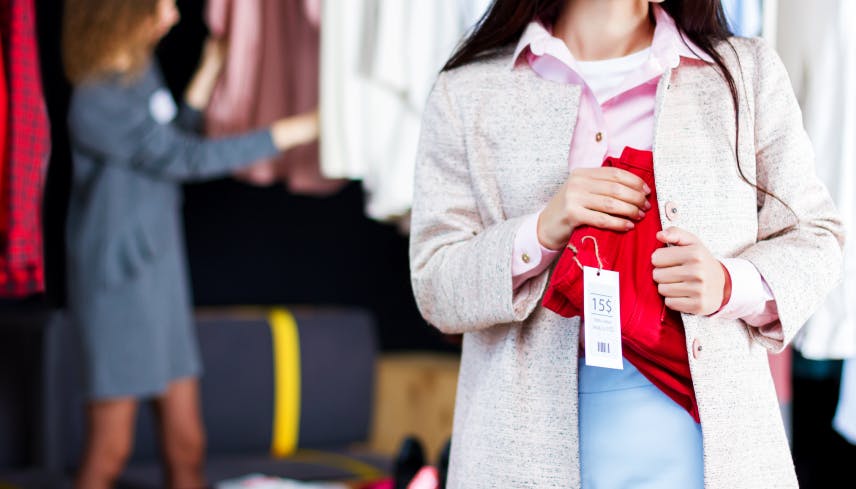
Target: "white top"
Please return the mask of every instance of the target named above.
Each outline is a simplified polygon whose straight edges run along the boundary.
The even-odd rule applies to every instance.
[[[614,94],[613,90],[617,87],[632,73],[641,67],[650,57],[651,47],[642,50],[623,57],[592,61],[577,61],[577,69],[580,75],[592,91],[598,103],[602,104]]]

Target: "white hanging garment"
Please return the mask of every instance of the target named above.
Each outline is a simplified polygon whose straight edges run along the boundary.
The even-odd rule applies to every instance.
[[[361,116],[366,110],[362,92],[363,82],[359,74],[360,51],[364,28],[372,29],[363,22],[367,0],[323,0],[321,8],[321,43],[319,108],[321,129],[320,154],[322,174],[332,178],[361,179],[366,172],[366,166]]]
[[[393,221],[407,216],[412,204],[414,169],[422,115],[426,101],[438,73],[473,22],[474,0],[325,0],[322,7],[321,84],[321,166],[324,176],[362,180],[366,195],[366,212],[369,217],[383,221]],[[467,9],[461,8],[462,2],[471,6]]]

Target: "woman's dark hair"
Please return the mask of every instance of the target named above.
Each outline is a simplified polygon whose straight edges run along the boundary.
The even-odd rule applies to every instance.
[[[504,48],[517,42],[530,22],[537,19],[547,24],[553,24],[568,0],[495,0],[482,18],[473,32],[463,42],[445,65],[443,71],[450,70],[493,55]],[[739,141],[740,126],[738,117],[739,101],[737,85],[733,76],[716,47],[732,35],[720,0],[667,0],[659,5],[671,16],[682,35],[712,59],[729,88],[735,112],[736,132],[736,141]],[[739,163],[738,147],[735,143],[738,172],[743,180],[761,192],[777,200],[790,210],[790,207],[773,194],[747,179]]]

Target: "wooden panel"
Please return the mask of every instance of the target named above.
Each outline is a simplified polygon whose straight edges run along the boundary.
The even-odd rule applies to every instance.
[[[435,463],[441,449],[451,434],[459,361],[458,355],[435,353],[401,353],[384,355],[378,360],[377,369],[374,416],[369,444],[372,451],[392,456],[396,454],[401,442],[405,436],[416,435],[422,442],[426,451],[426,458],[429,463]]]

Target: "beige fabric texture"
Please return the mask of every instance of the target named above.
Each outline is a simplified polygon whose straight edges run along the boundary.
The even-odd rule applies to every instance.
[[[539,305],[551,271],[535,276],[513,294],[511,268],[513,239],[524,215],[539,211],[568,177],[568,155],[581,88],[542,80],[525,65],[510,69],[510,50],[440,75],[425,113],[416,173],[410,255],[414,292],[423,317],[443,332],[465,333],[456,405],[449,482],[450,488],[580,488],[577,402],[578,318],[564,319]],[[668,202],[678,209],[677,221],[662,220],[664,228],[675,224],[699,236],[715,256],[745,258],[755,265],[770,286],[777,300],[784,342],[769,339],[741,321],[683,315],[690,365],[699,407],[704,441],[705,488],[710,489],[752,489],[797,488],[797,482],[767,360],[767,351],[781,351],[840,279],[843,233],[837,211],[815,173],[813,154],[786,71],[772,48],[759,39],[734,38],[718,47],[736,80],[740,100],[738,157],[743,174],[787,203],[794,212],[741,180],[735,155],[735,113],[727,85],[711,65],[686,59],[658,81],[655,117],[654,164],[660,209]],[[703,347],[696,359],[691,352],[694,340]]]

